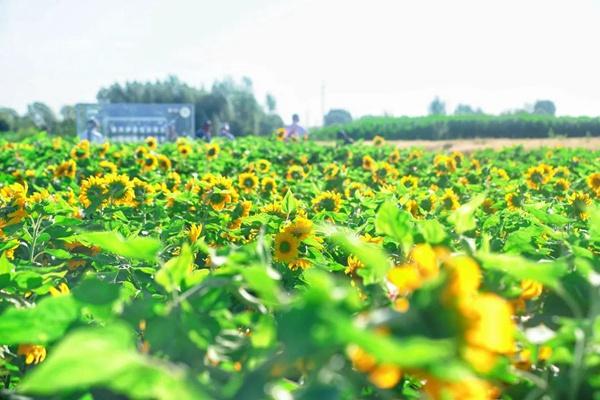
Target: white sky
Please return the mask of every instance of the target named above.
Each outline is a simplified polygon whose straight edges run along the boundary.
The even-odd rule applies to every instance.
[[[450,112],[460,101],[496,113],[544,98],[555,100],[559,114],[600,115],[600,0],[293,0],[96,0],[0,0],[0,104],[24,112],[27,104],[40,99],[57,110],[64,104],[94,101],[98,89],[115,81],[158,79],[173,73],[190,84],[210,86],[213,80],[229,75],[237,78],[246,75],[252,78],[260,101],[267,90],[277,97],[279,113],[287,120],[292,112],[298,112],[308,126],[320,122],[321,86],[325,82],[325,108],[347,108],[353,115],[376,114],[418,115],[426,113],[428,104],[436,94],[446,101]]]

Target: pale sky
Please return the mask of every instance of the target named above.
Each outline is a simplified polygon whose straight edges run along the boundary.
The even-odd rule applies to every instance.
[[[163,79],[171,73],[194,85],[210,87],[215,78],[251,76],[260,102],[268,90],[276,97],[280,113],[286,121],[296,111],[308,126],[320,123],[322,83],[325,87],[325,109],[346,108],[355,116],[370,114],[423,115],[435,94],[446,101],[449,112],[459,103],[467,103],[494,114],[542,99],[554,99],[559,115],[600,115],[600,0],[278,0],[0,0],[0,104],[25,112],[27,104],[40,99],[58,111],[62,105],[94,101],[98,89],[115,81]]]

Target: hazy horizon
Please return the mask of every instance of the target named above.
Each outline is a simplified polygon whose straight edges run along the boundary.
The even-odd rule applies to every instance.
[[[179,1],[135,0],[124,3],[113,0],[82,2],[71,0],[0,0],[0,75],[2,79],[0,106],[11,107],[22,113],[30,102],[41,101],[58,111],[63,105],[94,101],[98,90],[115,82],[156,80],[173,74],[192,85],[210,87],[215,79],[248,76],[253,80],[257,99],[262,102],[267,91],[277,98],[277,110],[286,121],[296,111],[308,126],[321,120],[321,86],[325,85],[325,110],[344,107],[355,116],[388,114],[401,115],[425,115],[428,104],[436,95],[446,101],[448,113],[461,102],[494,114],[521,107],[538,99],[554,100],[558,115],[600,115],[600,81],[596,77],[600,68],[596,40],[600,35],[600,0],[574,1],[499,1],[479,2],[470,0],[414,2],[378,0],[368,3],[358,2],[299,0],[280,3],[274,0]]]

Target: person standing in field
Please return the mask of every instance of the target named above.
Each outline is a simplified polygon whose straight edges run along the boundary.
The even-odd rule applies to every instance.
[[[204,141],[210,142],[212,138],[212,123],[210,120],[206,120],[202,126],[202,128],[196,132],[196,138],[199,139],[206,140]]]
[[[229,123],[225,122],[222,127],[219,133],[219,136],[229,140],[235,140],[235,137],[230,131]]]
[[[308,139],[308,131],[303,127],[299,123],[300,120],[298,114],[294,114],[292,117],[292,124],[285,128],[287,133],[286,139],[297,140]]]
[[[104,137],[99,130],[99,122],[93,117],[87,120],[86,130],[83,133],[81,140],[87,140],[91,143],[100,143],[104,141]]]

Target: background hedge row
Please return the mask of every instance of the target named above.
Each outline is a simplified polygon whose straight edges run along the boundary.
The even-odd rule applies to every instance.
[[[317,129],[311,131],[311,136],[316,139],[335,139],[337,132],[342,129],[351,137],[355,139],[371,139],[376,135],[380,135],[389,140],[434,140],[472,138],[540,138],[560,136],[574,137],[591,136],[600,136],[600,117],[559,117],[525,114],[496,116],[486,115],[408,117],[364,117],[347,124],[329,126]]]

